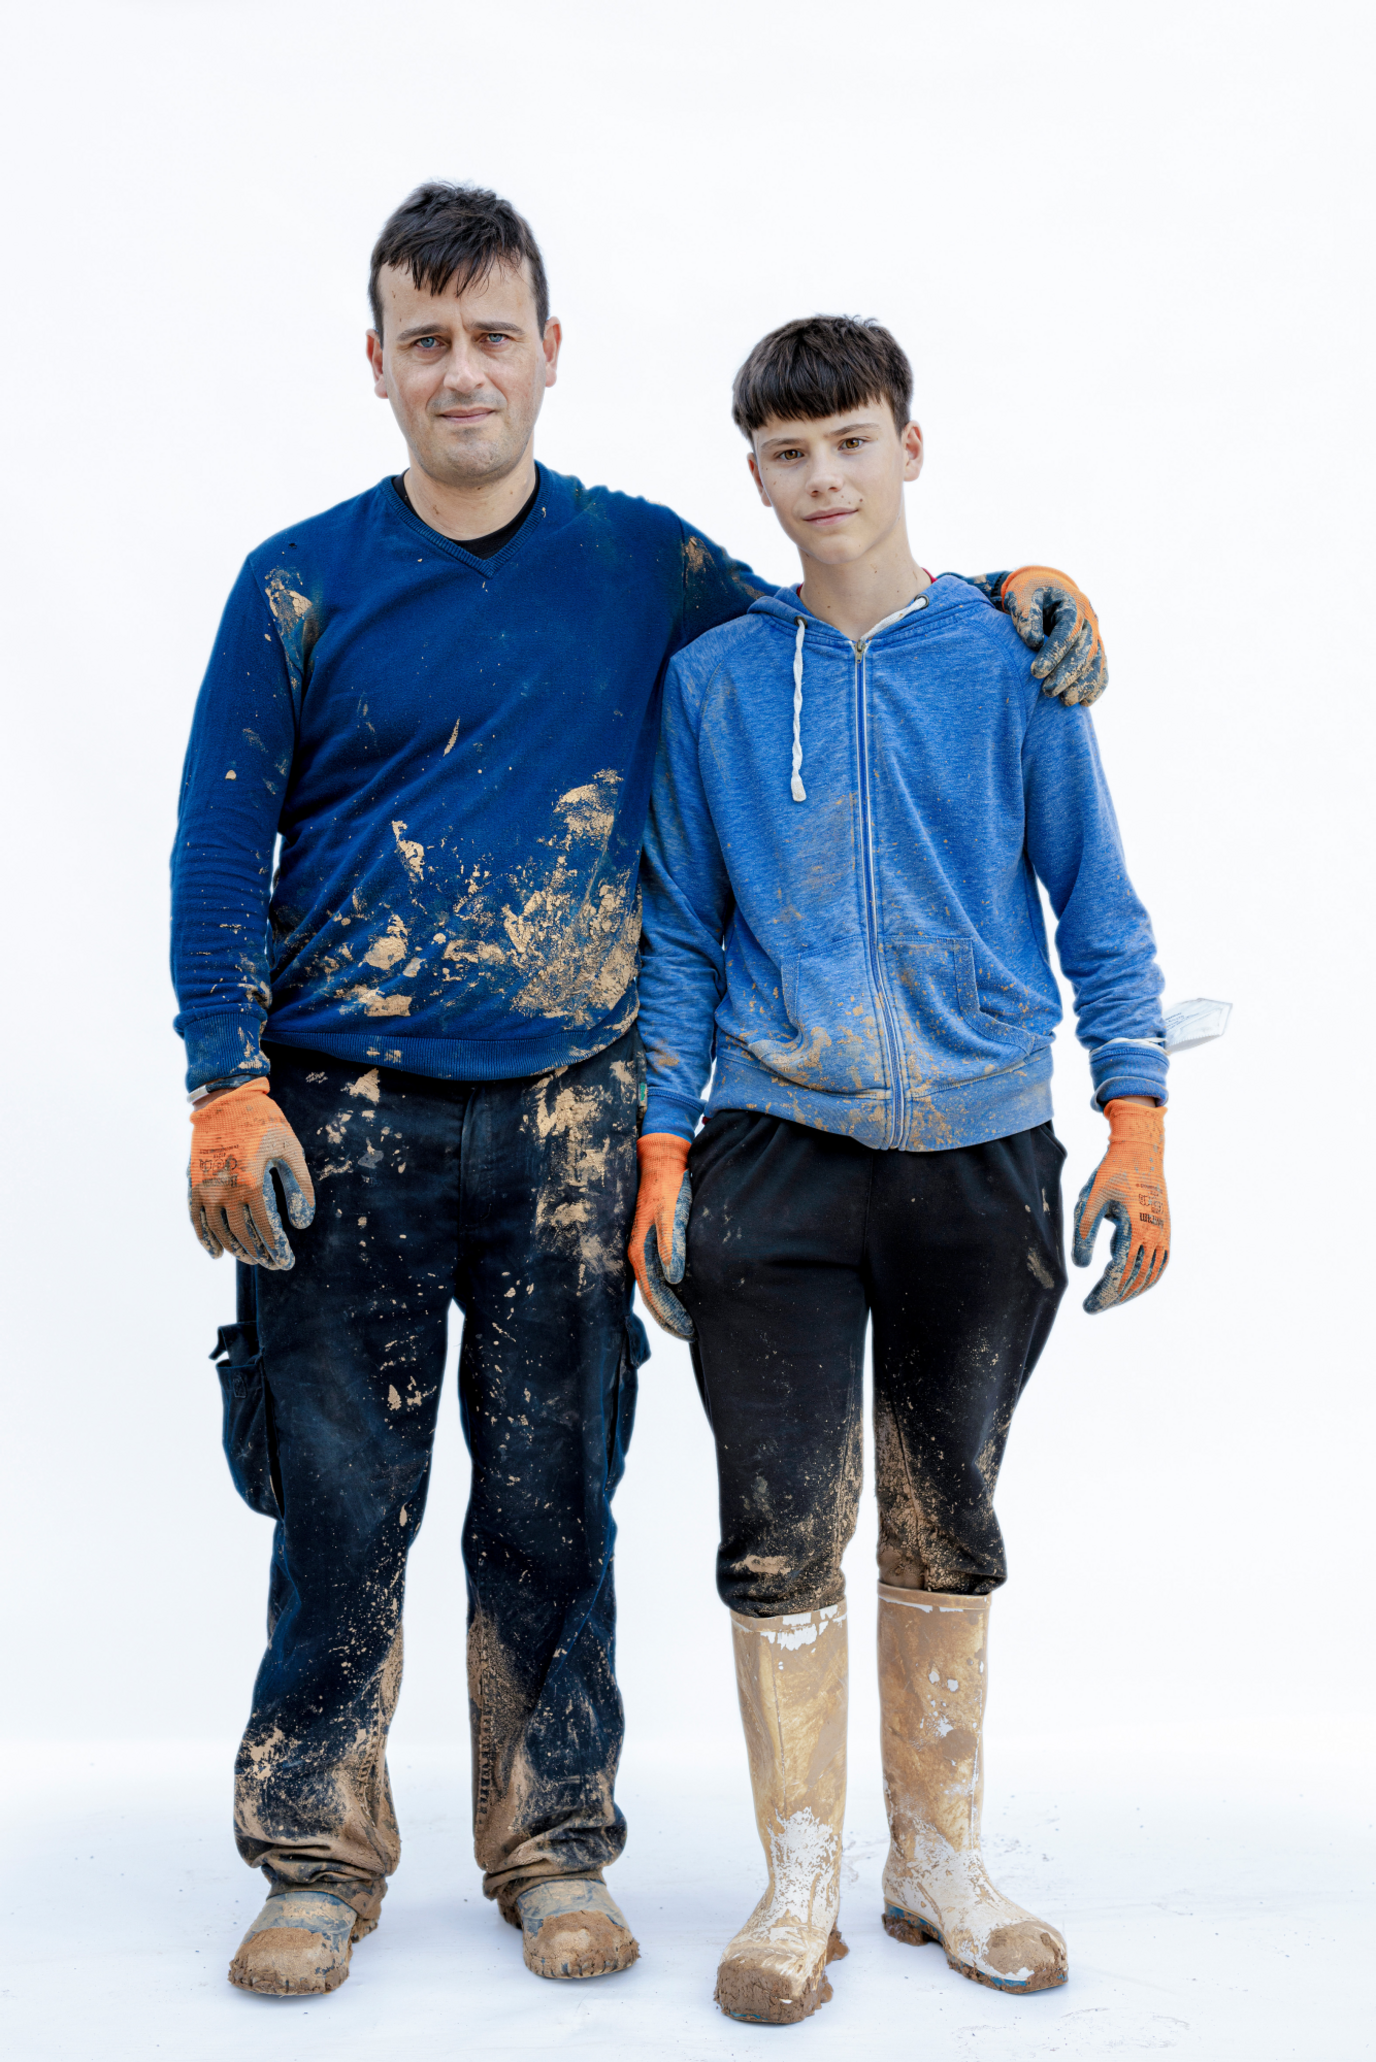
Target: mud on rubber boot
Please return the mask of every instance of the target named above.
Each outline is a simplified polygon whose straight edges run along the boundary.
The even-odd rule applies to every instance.
[[[1067,1945],[1058,1931],[1002,1894],[986,1874],[980,1843],[984,1759],[982,1746],[989,1599],[901,1589],[879,1584],[879,1656],[883,1773],[892,1844],[884,1873],[884,1931],[906,1943],[937,1942],[953,1970],[980,1984],[1012,1992],[1038,1991],[1063,1985],[1068,1978]]]
[[[348,1977],[352,1943],[374,1929],[377,1920],[363,1920],[348,1903],[328,1892],[294,1887],[270,1896],[242,1941],[228,1971],[231,1984],[265,1995],[282,1996],[332,1992]]]
[[[524,1964],[535,1974],[552,1980],[582,1980],[616,1973],[630,1967],[639,1957],[639,1947],[621,1910],[600,1878],[554,1878],[541,1879],[518,1894],[503,1913],[521,1927]]]
[[[739,1934],[724,1954],[718,1969],[714,2000],[727,2016],[754,2023],[789,2024],[801,2021],[834,1997],[826,1967],[850,1951],[834,1926],[819,1960],[815,1940],[792,1937],[803,1933],[803,1929],[772,1928],[777,1937],[764,1948],[756,1941],[744,1942]]]
[[[833,1997],[826,1967],[848,1952],[837,1929],[846,1772],[845,1743],[848,1680],[845,1608],[842,1604],[814,1612],[756,1619],[731,1612],[738,1689],[748,1753],[757,1824],[770,1872],[765,1893],[721,1957],[714,1996],[722,2012],[744,2021],[780,2025],[804,2020]]]

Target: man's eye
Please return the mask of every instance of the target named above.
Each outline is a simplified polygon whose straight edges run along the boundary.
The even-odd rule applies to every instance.
[[[499,332],[491,332],[486,334],[484,341],[490,344],[499,343],[503,343],[509,340],[507,333]]]
[[[435,337],[424,337],[416,340],[417,348],[424,350],[434,347],[438,347],[441,340]]]

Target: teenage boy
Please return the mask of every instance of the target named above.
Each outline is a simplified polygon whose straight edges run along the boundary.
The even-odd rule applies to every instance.
[[[878,324],[820,317],[789,324],[758,343],[737,377],[733,406],[760,494],[800,553],[803,577],[699,640],[671,664],[645,854],[641,1014],[648,1087],[631,1258],[649,1305],[668,1328],[692,1337],[695,1370],[716,1442],[720,1485],[719,1591],[728,1607],[768,1888],[720,1962],[717,2001],[741,2019],[795,2022],[830,1996],[825,1964],[845,1950],[836,1931],[845,1779],[846,1639],[841,1557],[857,1519],[865,1326],[873,1316],[884,1779],[893,1842],[884,1876],[886,1930],[902,1941],[940,1940],[954,1969],[1000,1989],[1037,1990],[1066,1980],[1062,1936],[998,1893],[980,1861],[981,1732],[988,1600],[1007,1572],[992,1499],[1011,1417],[1064,1293],[1059,1146],[1050,1122],[1051,1033],[1060,1013],[1037,894],[1045,883],[1111,1143],[1077,1210],[1075,1258],[1086,1265],[1104,1212],[1116,1221],[1112,1263],[1086,1307],[1106,1309],[1158,1281],[1170,1246],[1161,1150],[1166,1069],[1152,928],[1130,885],[1088,714],[1045,697],[1008,622],[959,577],[928,578],[909,550],[902,494],[923,461],[907,358]],[[716,1060],[703,1130],[701,1094]]]
[[[408,470],[253,550],[228,602],[195,714],[173,863],[173,961],[193,1104],[191,1219],[205,1246],[240,1261],[239,1324],[225,1328],[226,1443],[242,1494],[276,1521],[266,1649],[236,1770],[236,1840],[272,1889],[232,1965],[234,1982],[270,1994],[331,1990],[347,1975],[351,1943],[373,1926],[400,1849],[384,1750],[400,1679],[404,1566],[423,1514],[451,1300],[465,1312],[458,1386],[474,1481],[466,1523],[475,1841],[486,1893],[521,1931],[527,1965],[545,1977],[590,1977],[628,1966],[637,1946],[601,1875],[625,1843],[613,1787],[624,1725],[613,1665],[612,1496],[623,1467],[644,1343],[625,1263],[641,1068],[636,1020],[637,874],[666,662],[682,644],[742,612],[764,585],[670,511],[538,467],[533,430],[560,353],[540,252],[526,221],[495,193],[437,183],[417,189],[386,223],[371,258],[369,368],[407,443]],[[1106,679],[1092,611],[1061,577],[1033,567],[996,584],[1059,694],[1092,699]],[[294,1255],[274,1202],[274,1170],[296,1233]]]

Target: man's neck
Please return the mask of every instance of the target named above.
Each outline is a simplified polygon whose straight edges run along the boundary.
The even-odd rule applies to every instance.
[[[811,559],[805,561],[800,598],[813,614],[836,628],[853,641],[861,640],[878,623],[907,606],[932,582],[913,558],[903,522],[891,535],[865,557],[847,565],[826,565]]]
[[[502,528],[520,512],[535,488],[537,475],[533,450],[529,446],[518,465],[500,479],[456,486],[433,479],[413,459],[403,477],[408,498],[416,514],[433,529],[457,542],[485,537]]]

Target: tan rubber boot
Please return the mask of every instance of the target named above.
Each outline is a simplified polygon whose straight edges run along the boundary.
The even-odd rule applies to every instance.
[[[621,1910],[599,1876],[584,1878],[550,1877],[528,1886],[500,1909],[511,1924],[521,1927],[524,1964],[536,1975],[555,1980],[579,1980],[616,1973],[630,1967],[639,1957],[639,1947]]]
[[[363,1920],[350,1905],[332,1894],[299,1887],[271,1895],[244,1937],[229,1970],[229,1980],[238,1987],[268,1995],[283,1996],[334,1991],[348,1976],[352,1944],[376,1927],[376,1920]]]
[[[719,1967],[715,2000],[730,2017],[780,2025],[804,2019],[833,1996],[826,1965],[848,1952],[837,1930],[846,1773],[847,1643],[844,1604],[815,1612],[760,1619],[731,1613],[737,1678],[758,1828],[769,1864],[769,1885],[746,1923],[727,1946]]]
[[[983,1786],[982,1728],[987,1680],[985,1662],[989,1599],[888,1587],[881,1582],[878,1637],[883,1773],[892,1844],[883,1877],[885,1929],[892,1937],[915,1944],[934,1939],[944,1948],[949,1965],[965,1977],[1007,1991],[1035,1991],[1067,1981],[1067,1947],[1060,1933],[1002,1895],[988,1879],[980,1851],[980,1820]]]

